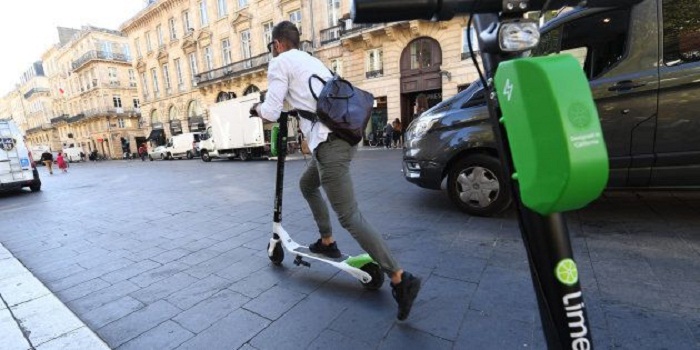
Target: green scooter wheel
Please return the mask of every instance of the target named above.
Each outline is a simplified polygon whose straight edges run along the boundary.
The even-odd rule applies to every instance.
[[[273,250],[272,254],[270,255],[269,253],[270,243],[268,243],[267,248],[269,258],[274,265],[281,265],[281,264],[284,259],[284,251],[281,245],[281,243],[278,243]]]
[[[379,265],[376,263],[372,262],[366,264],[361,267],[361,270],[365,271],[371,276],[372,280],[367,283],[361,283],[365,289],[370,290],[376,290],[380,289],[384,282],[385,276]]]

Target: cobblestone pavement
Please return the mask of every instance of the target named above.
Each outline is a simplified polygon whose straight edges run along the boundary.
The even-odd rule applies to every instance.
[[[42,175],[43,192],[0,195],[0,242],[113,349],[524,349],[543,349],[544,343],[524,249],[512,211],[499,218],[472,218],[455,210],[443,192],[420,189],[402,179],[399,151],[359,152],[352,169],[359,203],[366,217],[380,229],[403,267],[424,279],[424,287],[407,322],[395,321],[396,307],[387,284],[378,292],[365,291],[353,278],[323,263],[312,263],[310,268],[294,266],[288,254],[282,267],[271,266],[264,250],[270,235],[275,161],[154,161],[117,161],[72,165],[69,174]],[[588,208],[568,215],[596,348],[700,349],[700,193],[686,192],[608,193]],[[287,165],[284,225],[297,241],[307,243],[316,239],[316,227],[296,184],[306,162],[293,159]],[[359,246],[335,222],[334,227],[341,251],[352,254],[360,253]]]

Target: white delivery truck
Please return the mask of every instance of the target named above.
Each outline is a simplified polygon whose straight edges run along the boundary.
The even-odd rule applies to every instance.
[[[166,148],[166,158],[171,160],[175,158],[180,159],[184,157],[191,159],[197,154],[196,144],[200,142],[201,133],[189,132],[190,133],[185,133],[174,136],[169,139]]]
[[[223,158],[247,160],[253,157],[261,157],[269,153],[269,143],[265,143],[265,135],[262,118],[250,118],[249,110],[256,103],[260,101],[260,93],[254,93],[236,99],[228,100],[214,104],[209,110],[209,123],[206,131],[199,146],[202,160],[208,163],[213,158]]]
[[[83,147],[69,147],[63,149],[64,156],[68,162],[79,162],[83,160],[83,157],[81,157],[81,153],[85,154],[82,148]]]
[[[20,130],[12,121],[0,120],[0,191],[20,189],[24,187],[29,187],[33,192],[40,191],[41,187],[41,182],[31,154],[25,143],[24,138]]]

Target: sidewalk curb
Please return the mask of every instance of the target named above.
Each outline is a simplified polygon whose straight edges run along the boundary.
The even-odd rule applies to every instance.
[[[34,349],[38,350],[65,349],[110,349],[108,345],[88,327],[69,309],[10,252],[0,243],[0,331],[3,335],[3,340],[0,346],[0,350],[11,349]]]

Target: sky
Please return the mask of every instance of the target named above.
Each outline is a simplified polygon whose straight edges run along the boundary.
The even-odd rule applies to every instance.
[[[4,46],[3,54],[0,58],[0,96],[3,96],[14,88],[15,84],[19,82],[20,74],[31,67],[32,63],[41,59],[41,55],[54,44],[58,42],[57,26],[79,28],[84,25],[89,25],[111,29],[116,29],[145,7],[146,1],[142,0],[20,0],[18,1],[3,1],[3,6],[0,12],[0,38]]]

